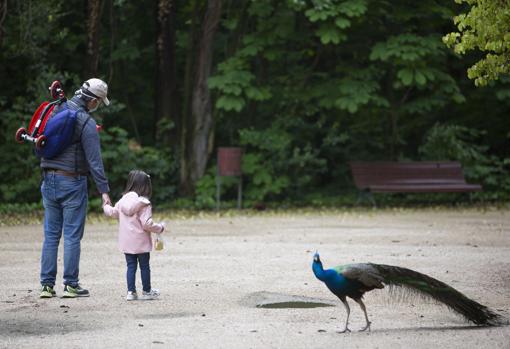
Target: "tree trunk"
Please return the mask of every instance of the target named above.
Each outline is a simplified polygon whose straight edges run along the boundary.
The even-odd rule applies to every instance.
[[[7,0],[0,0],[0,48],[2,45],[5,32],[3,25],[7,15]]]
[[[185,116],[186,120],[184,150],[182,148],[180,192],[184,195],[191,195],[194,191],[195,184],[203,175],[205,171],[208,158],[212,150],[212,132],[213,124],[212,105],[210,93],[207,83],[209,77],[212,69],[213,51],[213,39],[218,26],[221,15],[221,0],[209,0],[207,6],[201,30],[198,47],[196,67],[191,99],[190,114]]]
[[[85,68],[85,72],[84,79],[88,79],[97,76],[99,60],[99,42],[100,20],[101,0],[88,0],[87,7],[88,16],[87,21],[87,44]]]
[[[183,102],[180,120],[179,133],[179,141],[180,147],[179,151],[180,167],[180,180],[179,193],[182,195],[187,195],[194,190],[192,186],[185,182],[188,175],[188,156],[187,158],[186,153],[188,138],[188,133],[191,126],[191,119],[189,115],[191,95],[193,86],[193,79],[197,62],[195,52],[198,48],[198,42],[200,30],[200,26],[196,23],[201,23],[202,16],[201,4],[201,0],[193,0],[193,9],[191,21],[191,28],[188,41],[188,47],[187,51],[184,81]]]
[[[186,61],[184,81],[183,102],[181,114],[183,119],[189,114],[190,104],[190,97],[192,88],[194,72],[194,67],[196,66],[195,51],[198,48],[199,26],[196,24],[201,22],[201,17],[200,0],[193,0],[193,9],[191,21],[191,30],[188,41],[188,47],[186,55]],[[180,132],[181,136],[185,134],[186,122],[181,122],[182,128]],[[183,137],[182,141],[184,141]]]
[[[176,96],[177,92],[176,73],[175,44],[175,1],[171,0],[159,0],[157,18],[158,34],[156,44],[157,65],[156,80],[155,107],[155,125],[161,120],[173,121],[178,130],[178,119],[176,114],[178,109]],[[164,132],[159,133],[156,126],[156,133],[159,139],[168,144],[176,145],[176,139],[175,134],[171,134],[165,133],[169,130],[164,130]]]
[[[108,83],[113,82],[114,72],[114,67],[113,54],[116,44],[116,36],[118,24],[118,18],[115,14],[114,9],[114,0],[110,0],[109,7],[109,19],[110,29],[109,52],[109,56],[108,77],[107,79]]]

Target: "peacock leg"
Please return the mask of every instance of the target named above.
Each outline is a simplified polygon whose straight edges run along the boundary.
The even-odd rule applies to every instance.
[[[370,328],[371,322],[369,321],[367,313],[366,308],[362,300],[360,299],[355,299],[355,300],[360,306],[364,313],[366,321],[366,326],[360,329],[360,331],[364,331],[368,329],[369,332],[370,330]]]
[[[348,329],[348,324],[350,313],[350,308],[348,303],[345,297],[344,298],[340,298],[344,305],[346,309],[347,315],[346,321],[345,324],[345,328],[341,331],[339,333],[351,332],[349,328]]]

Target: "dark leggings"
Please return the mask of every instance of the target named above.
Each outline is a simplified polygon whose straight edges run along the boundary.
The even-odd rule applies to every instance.
[[[148,251],[147,253],[137,254],[129,254],[125,253],[125,255],[127,266],[127,271],[126,275],[127,281],[128,291],[136,292],[136,284],[135,277],[138,263],[140,267],[142,283],[143,287],[143,291],[148,292],[151,290],[150,262],[150,254]]]

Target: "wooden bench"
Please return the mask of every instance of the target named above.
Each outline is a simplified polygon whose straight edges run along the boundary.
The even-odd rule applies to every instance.
[[[477,184],[468,184],[465,180],[460,162],[439,162],[426,161],[422,162],[349,162],[355,185],[360,191],[359,202],[363,195],[368,195],[371,202],[376,205],[371,193],[413,193],[436,192],[473,192],[482,190],[482,186]]]

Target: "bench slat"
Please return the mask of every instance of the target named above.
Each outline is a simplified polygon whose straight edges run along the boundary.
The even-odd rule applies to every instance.
[[[381,161],[377,162],[350,162],[351,171],[357,188],[363,190],[368,190],[376,192],[450,192],[479,191],[483,189],[480,185],[466,183],[461,164],[454,161],[436,162],[432,161],[416,162],[396,162]]]
[[[481,185],[471,184],[456,184],[434,185],[426,185],[428,184],[420,185],[393,185],[390,184],[386,185],[372,185],[367,188],[372,192],[403,192],[410,193],[433,192],[468,192],[481,191],[482,189]]]

